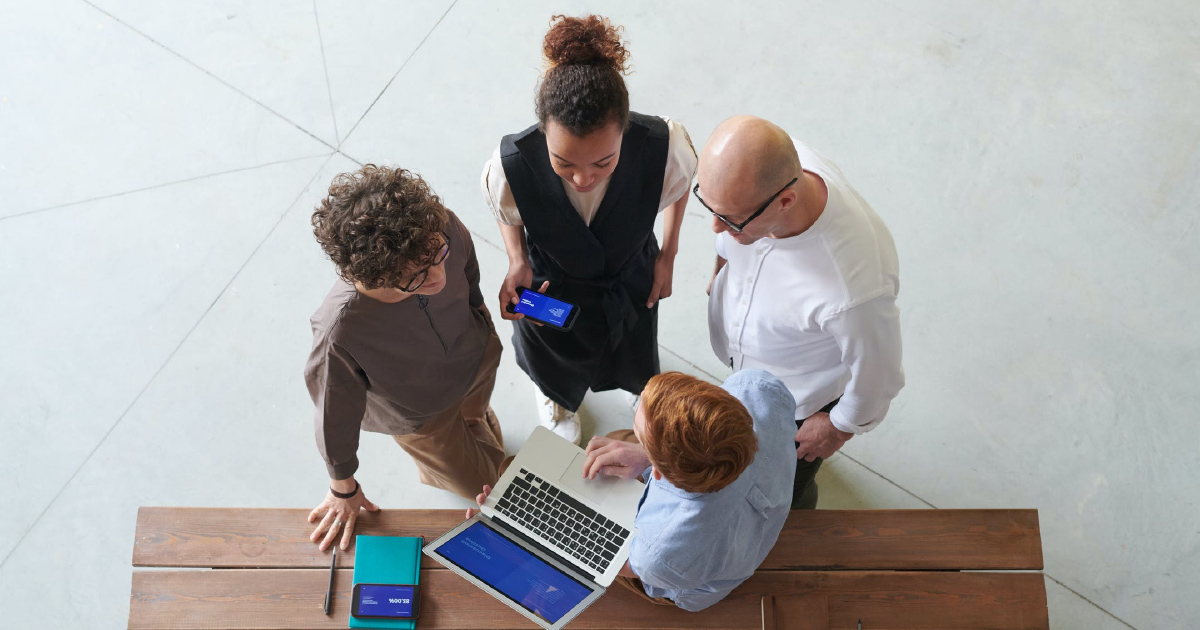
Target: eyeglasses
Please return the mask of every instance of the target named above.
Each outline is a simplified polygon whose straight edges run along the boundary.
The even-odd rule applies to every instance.
[[[699,182],[695,185],[692,191],[697,200],[715,217],[723,223],[732,231],[737,233],[741,233],[746,225],[762,214],[773,202],[781,194],[788,188],[797,182],[799,178],[797,176],[777,192],[746,220],[740,223],[735,223],[715,211],[707,205],[699,193]]]
[[[446,260],[449,254],[450,244],[451,240],[448,235],[443,234],[442,236],[444,243],[442,247],[431,262],[426,268],[414,275],[412,279],[405,285],[397,288],[403,292],[413,292],[420,288],[425,282],[428,276],[429,269],[439,265]]]

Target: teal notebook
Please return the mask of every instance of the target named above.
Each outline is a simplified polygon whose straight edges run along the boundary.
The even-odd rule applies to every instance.
[[[356,540],[355,565],[353,573],[353,584],[418,584],[423,538],[417,537],[375,536],[357,535]],[[416,620],[370,619],[360,619],[350,615],[349,628],[381,628],[414,630]]]

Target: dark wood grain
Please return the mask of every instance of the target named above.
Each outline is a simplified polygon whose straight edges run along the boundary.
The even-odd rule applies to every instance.
[[[801,595],[762,595],[762,630],[828,630],[829,626],[827,596],[809,593]]]
[[[774,548],[761,568],[771,570],[1042,570],[1043,562],[1037,510],[805,510],[793,511]]]
[[[755,630],[761,627],[762,596],[822,595],[828,602],[829,628],[852,629],[860,618],[867,630],[926,628],[938,630],[1004,630],[1049,628],[1043,577],[1037,573],[880,572],[779,572],[759,572],[718,604],[698,614],[647,603],[617,585],[569,626],[581,630],[617,629],[636,630],[685,628]],[[333,612],[328,618],[321,612],[328,572],[309,569],[256,569],[200,571],[134,571],[129,624],[130,629],[321,629],[346,627],[352,576],[350,570],[339,570]],[[448,570],[422,571],[422,615],[417,627],[422,630],[534,629],[534,624]]]
[[[759,570],[1035,570],[1043,568],[1037,510],[889,510],[855,511],[812,510],[792,513],[775,547]],[[313,528],[306,520],[308,509],[186,508],[143,507],[139,510],[133,558],[134,567],[267,568],[313,568],[330,565],[328,552],[322,553],[307,539]],[[385,510],[359,518],[356,534],[424,536],[429,542],[463,520],[462,510]],[[353,568],[353,546],[348,553],[339,553],[338,565]],[[438,565],[425,557],[423,567],[432,568]]]

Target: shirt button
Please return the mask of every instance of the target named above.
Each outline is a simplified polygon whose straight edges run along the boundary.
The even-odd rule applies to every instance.
[[[738,322],[734,322],[733,325],[734,328],[738,328],[740,327],[740,323]]]

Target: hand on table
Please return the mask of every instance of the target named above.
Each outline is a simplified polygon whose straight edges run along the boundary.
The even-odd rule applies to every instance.
[[[340,548],[345,551],[353,539],[353,531],[360,509],[364,508],[371,512],[379,511],[379,507],[367,499],[360,485],[357,493],[349,499],[341,499],[334,496],[331,491],[327,491],[325,499],[308,515],[308,523],[320,521],[309,538],[312,542],[319,542],[319,549],[325,552],[341,530],[341,539]]]
[[[797,458],[810,463],[817,458],[827,459],[844,445],[854,434],[841,431],[832,425],[829,414],[824,412],[817,412],[806,419],[797,432],[795,440],[799,445],[797,449]]]
[[[641,475],[651,463],[643,447],[639,444],[614,440],[606,437],[594,436],[588,442],[583,469],[583,476],[592,480],[598,475],[603,475],[634,479]]]
[[[492,489],[490,486],[485,484],[483,487],[482,491],[476,498],[476,503],[481,510],[489,495]],[[470,519],[474,516],[475,512],[473,508],[467,508],[466,513],[466,519]]]

